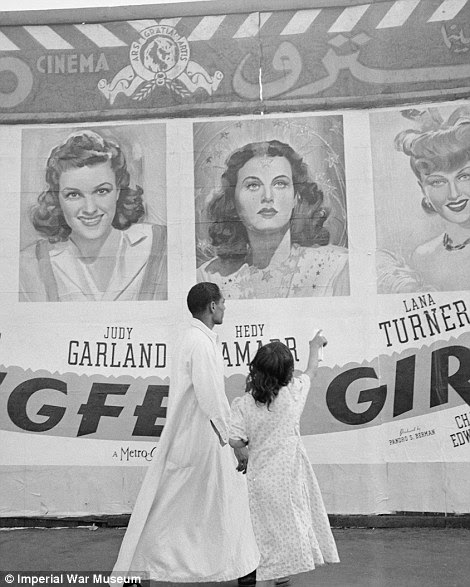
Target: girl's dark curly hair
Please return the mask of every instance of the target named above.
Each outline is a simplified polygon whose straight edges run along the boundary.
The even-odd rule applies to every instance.
[[[73,168],[89,167],[109,161],[116,178],[116,186],[119,192],[115,215],[112,224],[115,229],[124,230],[141,219],[145,212],[142,199],[143,189],[137,185],[135,189],[129,188],[130,178],[124,154],[119,145],[113,141],[104,138],[95,131],[87,130],[81,130],[67,138],[65,142],[55,147],[51,152],[46,165],[46,178],[47,188],[38,197],[38,203],[31,209],[31,222],[37,231],[47,237],[50,243],[66,241],[71,233],[71,229],[66,222],[59,202],[59,183],[60,177],[63,172]]]
[[[274,157],[285,157],[291,165],[294,188],[298,198],[291,217],[291,242],[304,246],[325,245],[329,243],[329,232],[323,225],[329,213],[323,206],[324,193],[310,177],[308,167],[297,153],[288,144],[275,140],[265,142],[250,143],[231,154],[226,163],[226,168],[221,178],[221,187],[209,206],[208,211],[209,220],[212,222],[209,228],[209,236],[220,258],[225,259],[245,257],[249,251],[249,242],[247,232],[237,212],[235,202],[235,190],[239,170],[252,158],[261,156]]]
[[[256,402],[262,404],[266,404],[268,408],[278,394],[280,388],[286,386],[292,379],[294,368],[294,362],[292,354],[286,345],[278,341],[274,341],[259,348],[254,358],[249,365],[249,372],[246,382],[246,392],[251,393]]]

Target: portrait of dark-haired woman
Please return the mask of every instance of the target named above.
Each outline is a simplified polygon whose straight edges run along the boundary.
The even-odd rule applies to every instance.
[[[20,301],[115,301],[167,299],[167,246],[166,227],[142,222],[145,212],[141,186],[130,187],[131,180],[123,150],[116,141],[102,136],[94,130],[78,130],[52,149],[47,160],[45,176],[46,187],[39,195],[36,203],[30,211],[30,218],[36,232],[41,238],[23,249],[20,255]]]
[[[289,144],[276,140],[248,143],[230,155],[220,181],[220,185],[208,207],[209,235],[216,256],[198,267],[198,281],[211,281],[217,283],[226,297],[231,299],[349,295],[348,249],[329,243],[329,233],[324,223],[328,216],[322,191],[312,179],[307,165]]]

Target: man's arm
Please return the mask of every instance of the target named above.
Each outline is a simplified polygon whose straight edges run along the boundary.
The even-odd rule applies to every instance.
[[[210,420],[213,428],[217,434],[222,445],[227,444],[229,439],[228,428],[229,430],[230,408],[225,393],[224,386],[223,375],[220,371],[220,367],[215,354],[214,348],[209,340],[201,338],[197,340],[192,350],[191,363],[191,377],[197,400],[200,407]]]

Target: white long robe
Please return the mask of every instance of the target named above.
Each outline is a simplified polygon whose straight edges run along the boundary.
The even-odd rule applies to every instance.
[[[236,460],[229,445],[222,446],[213,428],[213,424],[224,442],[228,442],[230,408],[224,392],[223,362],[217,335],[197,319],[192,319],[191,326],[177,346],[173,360],[167,419],[154,459],[149,468],[132,514],[113,573],[135,574],[147,572],[152,580],[178,582],[195,582],[228,581],[246,575],[257,567],[259,557],[250,518],[245,477],[236,471]]]

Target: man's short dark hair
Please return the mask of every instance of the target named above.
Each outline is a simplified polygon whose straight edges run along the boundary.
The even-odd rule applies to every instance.
[[[193,316],[203,313],[211,302],[219,302],[222,296],[222,294],[217,284],[209,282],[200,282],[192,287],[189,292],[187,298],[187,304],[189,310]]]

